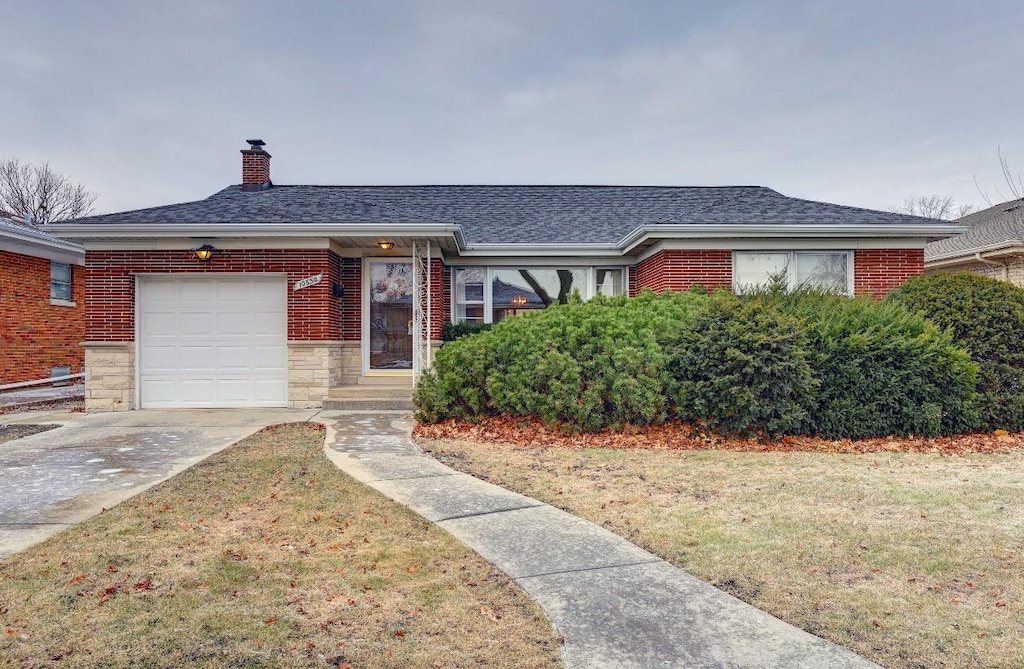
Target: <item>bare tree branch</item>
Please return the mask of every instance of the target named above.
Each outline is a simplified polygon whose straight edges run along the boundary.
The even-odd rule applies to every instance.
[[[0,159],[0,207],[20,217],[30,216],[33,223],[41,224],[84,216],[91,213],[97,196],[80,183],[73,183],[65,176],[53,170],[48,163],[37,165],[23,163],[16,158]]]
[[[900,205],[892,207],[893,211],[906,214],[931,218],[948,220],[962,217],[973,211],[973,205],[967,204],[956,205],[952,196],[921,196],[908,198]]]

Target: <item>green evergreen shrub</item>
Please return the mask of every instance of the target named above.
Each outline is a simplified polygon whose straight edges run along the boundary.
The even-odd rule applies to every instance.
[[[865,297],[853,299],[805,287],[785,295],[764,295],[750,298],[802,320],[808,338],[810,363],[819,382],[813,405],[809,405],[810,432],[829,438],[861,438],[892,435],[935,436],[970,431],[977,422],[973,389],[977,371],[964,350],[949,336],[919,316],[896,306]]]
[[[572,302],[503,321],[484,334],[448,343],[438,352],[433,369],[422,377],[414,397],[419,419],[429,422],[491,414],[540,417],[550,425],[560,425],[564,430],[594,430],[627,424],[656,424],[666,419],[665,356],[659,340],[676,327],[702,298],[691,294],[654,295],[648,291],[635,299],[597,297],[584,304]]]
[[[449,342],[474,334],[480,333],[490,329],[493,324],[483,323],[470,323],[466,322],[458,323],[447,321],[442,324],[441,339],[444,342]]]
[[[968,431],[976,422],[973,399],[977,368],[947,332],[896,305],[802,290],[790,294],[769,290],[739,297],[726,293],[644,293],[636,298],[596,298],[584,304],[572,302],[503,321],[486,332],[450,342],[438,352],[433,369],[422,376],[414,396],[419,420],[474,419],[487,415],[536,416],[563,429],[592,431],[629,424],[658,424],[671,414],[726,433],[815,434],[833,438],[899,435],[934,435]]]
[[[979,428],[985,430],[1004,429],[1012,431],[1024,431],[1024,290],[1009,283],[974,274],[959,273],[955,274],[935,274],[915,277],[889,296],[889,301],[922,314],[940,327],[947,329],[979,365],[977,406],[980,413]]]
[[[810,422],[807,407],[813,404],[817,383],[807,359],[807,338],[798,320],[757,301],[740,299],[730,294],[716,294],[708,300],[693,320],[683,325],[669,342],[669,369],[672,380],[670,399],[678,416],[684,420],[695,421],[719,433],[747,435],[762,433],[772,436],[805,432]]]

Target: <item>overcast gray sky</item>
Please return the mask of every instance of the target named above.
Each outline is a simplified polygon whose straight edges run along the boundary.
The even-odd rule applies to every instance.
[[[200,199],[240,179],[240,154],[245,138],[262,137],[273,155],[272,178],[280,184],[417,184],[450,183],[720,185],[765,185],[792,196],[884,209],[910,196],[940,194],[983,205],[974,180],[993,193],[1001,184],[997,146],[1018,171],[1024,171],[1024,1],[834,1],[444,0],[306,1],[4,0],[0,7],[0,156],[44,162],[95,190],[103,212]]]

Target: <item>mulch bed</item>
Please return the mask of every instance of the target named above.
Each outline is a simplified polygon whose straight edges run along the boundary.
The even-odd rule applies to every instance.
[[[721,450],[751,452],[808,452],[850,454],[885,453],[922,453],[960,456],[975,453],[993,453],[1006,454],[1024,448],[1024,433],[1010,433],[1000,430],[990,434],[971,434],[937,438],[909,437],[891,437],[856,440],[831,440],[815,437],[789,436],[774,440],[730,438],[700,432],[689,424],[677,422],[641,427],[631,426],[616,432],[562,434],[535,418],[487,417],[476,423],[449,421],[433,424],[417,424],[413,431],[414,436],[429,439],[467,440],[479,442],[502,442],[528,447],[694,450]]]

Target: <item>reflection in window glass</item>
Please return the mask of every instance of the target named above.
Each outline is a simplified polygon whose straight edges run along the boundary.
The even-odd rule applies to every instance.
[[[72,299],[72,269],[70,264],[51,262],[51,299],[55,299],[69,301]]]
[[[455,302],[456,319],[459,322],[484,323],[484,288],[486,273],[486,268],[457,269],[455,276]]]
[[[808,285],[825,290],[846,293],[848,288],[847,282],[848,270],[848,253],[796,253],[796,281],[798,285]]]
[[[734,256],[734,291],[740,294],[768,284],[773,276],[785,275],[789,262],[789,252],[778,253],[736,252]]]
[[[583,269],[564,269],[530,268],[528,269],[492,269],[491,299],[492,303],[492,322],[498,322],[507,317],[517,315],[529,310],[542,309],[552,304],[566,304],[574,291],[579,291],[581,297],[586,298],[587,271]]]
[[[608,297],[613,297],[622,295],[624,286],[623,275],[624,273],[622,269],[604,269],[598,268],[596,271],[596,289],[597,293]]]

